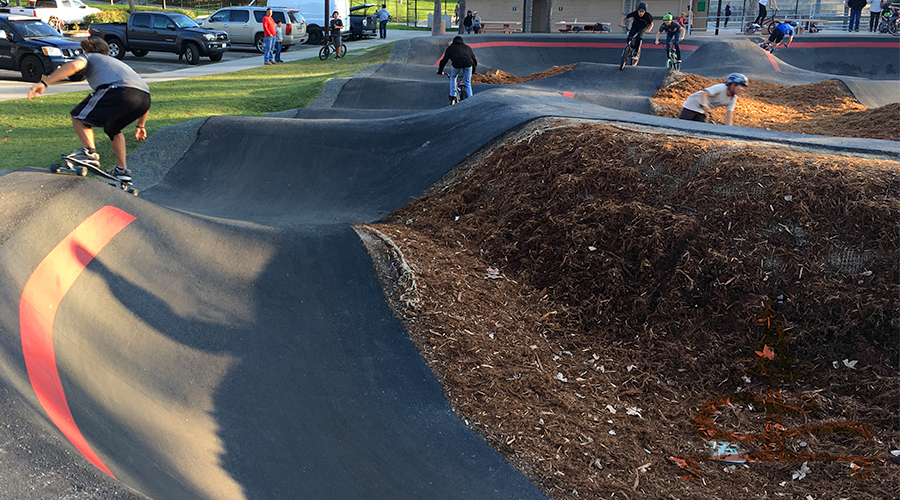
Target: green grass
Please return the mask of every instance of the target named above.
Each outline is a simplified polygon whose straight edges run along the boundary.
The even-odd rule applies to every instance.
[[[159,128],[215,115],[259,116],[266,113],[305,107],[320,93],[326,81],[335,78],[345,78],[365,67],[388,61],[393,44],[386,44],[365,52],[351,52],[339,61],[323,61],[313,58],[272,66],[263,66],[232,73],[150,84],[152,104],[146,130],[150,136]],[[28,166],[44,167],[59,160],[60,155],[82,147],[71,126],[70,110],[86,96],[85,91],[34,98],[0,102],[0,170],[10,170]],[[115,163],[109,140],[101,129],[95,129],[95,141],[104,168],[111,168]],[[134,140],[134,127],[129,125],[124,131],[128,152],[133,152],[140,144]]]

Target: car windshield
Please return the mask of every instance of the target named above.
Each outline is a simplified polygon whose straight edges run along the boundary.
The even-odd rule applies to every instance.
[[[169,14],[170,17],[174,22],[178,28],[185,28],[200,27],[194,20],[187,16],[182,14]]]
[[[59,32],[58,32],[49,25],[39,20],[28,20],[26,21],[12,21],[11,24],[20,35],[27,38],[30,37],[61,36]]]

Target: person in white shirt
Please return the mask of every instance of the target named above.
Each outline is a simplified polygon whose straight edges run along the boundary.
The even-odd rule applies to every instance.
[[[724,83],[716,84],[690,95],[683,104],[683,108],[679,118],[687,120],[704,122],[708,121],[708,112],[716,107],[726,106],[726,112],[725,125],[732,125],[734,112],[738,97],[748,85],[749,81],[742,73],[730,73]]]

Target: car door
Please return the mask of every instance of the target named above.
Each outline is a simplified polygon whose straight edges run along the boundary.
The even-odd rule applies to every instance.
[[[250,21],[250,13],[248,9],[233,9],[231,15],[230,28],[225,30],[228,33],[232,43],[247,44],[252,44],[254,32],[253,25]]]
[[[152,47],[152,34],[151,15],[148,13],[136,13],[131,15],[127,33],[127,43],[130,50],[140,49],[149,51]]]
[[[17,70],[17,67],[13,51],[14,45],[10,40],[13,36],[10,26],[4,22],[0,22],[0,30],[4,31],[6,35],[5,37],[0,37],[0,68],[4,69]]]
[[[153,28],[151,37],[152,41],[153,50],[169,51],[174,47],[176,40],[175,24],[168,16],[153,14],[152,17]]]

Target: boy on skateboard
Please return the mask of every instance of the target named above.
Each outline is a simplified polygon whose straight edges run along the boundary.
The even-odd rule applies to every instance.
[[[93,127],[101,127],[110,139],[117,166],[106,172],[124,183],[131,183],[131,174],[126,165],[126,144],[122,129],[136,120],[134,138],[143,141],[147,136],[145,128],[151,102],[149,88],[136,72],[120,61],[108,55],[108,44],[100,38],[93,37],[81,41],[81,47],[84,53],[72,61],[58,68],[45,79],[33,86],[28,93],[28,99],[41,95],[48,86],[83,70],[89,84],[94,91],[71,111],[73,127],[84,148],[66,156],[76,160],[99,165],[99,155],[96,151]]]

